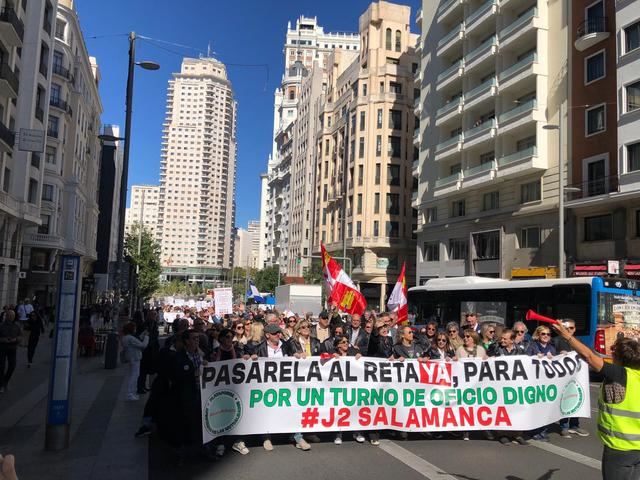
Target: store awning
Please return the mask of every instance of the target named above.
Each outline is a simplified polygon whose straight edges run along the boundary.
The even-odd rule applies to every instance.
[[[607,276],[607,265],[576,265],[573,270],[572,276],[576,277],[581,276]]]
[[[640,278],[640,264],[626,264],[624,270],[625,276],[629,277]]]

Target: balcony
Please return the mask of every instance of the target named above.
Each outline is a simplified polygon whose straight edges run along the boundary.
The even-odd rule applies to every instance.
[[[59,131],[60,130],[47,128],[47,136],[52,138],[57,139],[59,138]]]
[[[20,212],[20,201],[16,199],[7,193],[0,190],[0,208],[6,212],[14,216],[19,216]]]
[[[531,81],[532,76],[541,73],[540,71],[536,52],[533,52],[526,56],[513,65],[500,72],[498,79],[500,86],[500,93],[504,93],[510,89],[519,85],[524,81]]]
[[[455,46],[461,46],[463,40],[465,35],[465,28],[464,23],[460,23],[438,41],[437,48],[437,55],[442,56]]]
[[[465,73],[468,73],[481,65],[486,61],[493,58],[497,52],[498,46],[497,36],[494,35],[486,40],[476,48],[464,57]]]
[[[64,101],[59,98],[50,97],[50,103],[49,101],[50,106],[51,106],[60,110],[67,114],[72,115],[72,110],[70,106],[68,105],[66,101]]]
[[[435,159],[436,161],[441,160],[461,151],[462,147],[462,142],[463,138],[462,135],[454,135],[454,136],[438,144],[436,147]]]
[[[515,49],[520,47],[522,42],[530,42],[526,34],[530,32],[534,32],[537,27],[538,12],[537,7],[534,6],[519,16],[514,21],[499,32],[499,39],[501,51],[502,49],[509,48]]]
[[[453,100],[446,104],[436,111],[436,127],[446,123],[451,120],[455,119],[459,115],[462,113],[464,102],[462,97]]]
[[[530,147],[506,156],[501,157],[498,161],[498,169],[497,176],[501,179],[524,175],[529,175],[538,171],[546,170],[548,168],[546,159],[538,157],[536,146]]]
[[[419,146],[421,142],[421,136],[420,127],[418,127],[414,129],[413,140],[413,144]]]
[[[3,62],[4,63],[0,63],[0,95],[10,98],[17,98],[19,90],[19,80],[12,69],[9,66],[9,65]]]
[[[0,123],[0,150],[10,153],[12,153],[15,142],[15,134],[8,129],[1,121]]]
[[[59,76],[67,80],[71,80],[71,76],[70,71],[66,68],[59,64],[54,63],[52,67],[52,74]]]
[[[64,242],[61,236],[57,235],[38,233],[26,233],[25,236],[25,241],[24,243],[30,246],[46,248],[64,248]]]
[[[500,134],[506,133],[512,130],[534,121],[545,121],[543,114],[538,115],[537,104],[536,99],[532,99],[519,105],[518,106],[499,115],[498,119],[500,130]]]
[[[579,51],[583,51],[598,43],[603,40],[607,39],[610,35],[607,27],[608,21],[608,17],[597,17],[583,21],[577,28],[576,39],[574,43],[575,48]]]
[[[420,173],[420,167],[419,169],[420,163],[419,159],[415,159],[417,160],[413,160],[412,165],[412,174],[414,177],[418,177]]]
[[[457,192],[461,188],[462,180],[462,175],[460,171],[449,176],[437,179],[434,184],[434,192],[433,190],[434,197],[439,197],[451,194]]]
[[[449,85],[460,78],[464,72],[464,62],[461,60],[459,60],[438,75],[436,89],[440,90]]]
[[[422,110],[422,108],[420,96],[419,96],[414,99],[414,103],[413,105],[414,109],[414,113],[419,117]]]
[[[618,193],[619,189],[619,180],[617,175],[612,176],[608,176],[590,180],[584,182],[568,185],[564,187],[573,191],[566,191],[567,207],[580,206],[588,203],[595,202],[599,203],[603,201],[603,196],[613,193]]]
[[[18,47],[22,46],[24,35],[24,24],[18,17],[13,8],[5,7],[0,10],[0,35],[5,41],[7,47]]]
[[[447,21],[452,18],[453,18],[454,14],[462,15],[462,8],[466,0],[442,0],[438,8],[436,15],[438,24],[439,23]]]
[[[464,131],[464,146],[465,150],[474,146],[480,145],[493,139],[496,133],[496,119],[492,118],[468,130]]]
[[[463,171],[463,179],[462,188],[468,189],[483,186],[488,182],[492,181],[496,177],[497,165],[495,161],[485,162],[474,167],[468,168]]]
[[[468,16],[465,20],[467,34],[471,33],[482,25],[496,14],[498,10],[498,4],[497,0],[487,0],[477,9]]]
[[[487,100],[493,99],[498,92],[497,78],[494,77],[487,80],[464,94],[464,100],[465,112],[476,106],[480,105]]]

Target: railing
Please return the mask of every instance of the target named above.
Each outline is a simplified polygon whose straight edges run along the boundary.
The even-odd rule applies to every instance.
[[[514,31],[526,23],[532,18],[537,16],[538,12],[537,7],[534,6],[525,12],[511,23],[511,24],[500,31],[499,36],[501,39]]]
[[[590,34],[597,33],[602,33],[607,32],[607,16],[603,17],[598,17],[586,20],[581,23],[577,28],[577,38],[580,38]]]
[[[5,142],[8,146],[12,148],[14,147],[15,139],[15,134],[6,126],[1,122],[0,123],[0,139]]]
[[[477,174],[493,170],[495,168],[495,164],[494,160],[489,162],[486,162],[471,168],[465,169],[463,172],[463,178],[470,177]]]
[[[459,0],[447,0],[440,4],[437,11],[437,15],[440,15],[451,6],[457,2]]]
[[[500,123],[506,122],[519,115],[525,112],[530,111],[536,108],[537,102],[536,98],[531,100],[527,101],[512,109],[499,115],[498,119]]]
[[[494,34],[493,36],[489,38],[472,51],[465,56],[464,59],[465,63],[468,63],[476,57],[483,53],[486,50],[497,43],[497,38]]]
[[[466,22],[467,25],[471,25],[474,21],[485,13],[489,10],[495,5],[497,4],[496,0],[488,0],[484,3],[470,15],[467,17]]]
[[[12,69],[10,68],[8,64],[3,62],[4,63],[0,63],[0,79],[3,79],[7,81],[11,87],[17,94],[19,91],[19,80]]]
[[[487,80],[481,84],[475,87],[464,94],[464,98],[467,103],[469,101],[484,91],[489,89],[492,87],[497,85],[497,81],[495,77],[494,77]]]
[[[618,175],[602,177],[575,184],[569,185],[564,188],[574,190],[566,192],[567,200],[574,200],[607,194],[613,192],[617,192],[619,186]]]
[[[418,138],[420,134],[420,128],[419,126],[414,129],[414,131],[413,136],[414,140]]]
[[[419,159],[415,159],[417,160],[413,160],[412,165],[412,171],[418,170],[419,168]]]
[[[464,132],[464,138],[471,138],[476,135],[484,131],[496,127],[496,122],[495,117],[486,121],[475,127]]]
[[[537,62],[537,53],[533,52],[525,57],[515,64],[502,71],[499,75],[499,80],[502,81],[503,79],[508,77],[525,66],[532,63]]]
[[[444,45],[457,36],[463,31],[464,25],[465,24],[461,23],[460,24],[452,29],[452,30],[439,40],[437,46],[439,50],[443,45]]]
[[[0,191],[0,203],[1,203],[7,207],[17,212],[21,211],[20,210],[20,202],[16,199],[7,193],[2,191]]]
[[[52,106],[65,111],[68,111],[68,106],[67,102],[64,101],[59,98],[50,97],[50,99],[49,104]]]
[[[463,61],[459,60],[437,76],[437,82],[440,82],[456,73],[463,65]]]
[[[462,177],[460,172],[458,172],[443,178],[436,179],[435,183],[435,187],[438,188],[443,187],[443,186],[455,183],[458,181],[460,181]]]
[[[529,157],[533,157],[537,155],[537,149],[535,145],[526,149],[521,150],[509,155],[501,157],[498,161],[498,166],[501,167],[517,162]]]
[[[436,146],[436,152],[443,150],[458,143],[462,140],[462,135],[458,134],[460,135],[455,135],[452,137],[440,143]]]
[[[55,129],[57,130],[49,129],[48,127],[47,132],[47,136],[54,138],[58,138],[59,132],[59,130]]]
[[[54,63],[52,67],[52,73],[63,77],[67,79],[70,79],[70,73],[68,69],[59,64]]]
[[[451,101],[439,109],[438,109],[436,113],[437,117],[443,116],[444,115],[456,109],[461,106],[463,100],[462,98],[458,98],[456,99]]]
[[[17,16],[14,9],[9,7],[4,7],[0,12],[0,21],[10,23],[15,29],[17,34],[21,41],[23,41],[24,33],[24,25],[22,21]]]

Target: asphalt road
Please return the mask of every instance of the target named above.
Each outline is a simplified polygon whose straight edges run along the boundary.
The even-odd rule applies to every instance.
[[[457,439],[428,439],[420,434],[410,434],[407,440],[400,440],[392,435],[384,437],[379,447],[356,443],[347,433],[341,446],[333,445],[333,436],[320,436],[321,442],[312,444],[311,452],[303,452],[297,449],[283,437],[274,441],[275,449],[271,452],[263,451],[259,436],[246,440],[251,453],[245,456],[232,451],[213,464],[194,459],[179,468],[174,454],[152,436],[149,442],[149,480],[225,478],[225,480],[270,479],[341,479],[349,477],[370,480],[552,480],[596,480],[601,478],[600,467],[601,445],[595,433],[597,386],[592,384],[591,393],[592,419],[581,419],[581,426],[592,434],[588,437],[561,438],[557,427],[551,429],[551,443],[532,442],[530,446],[502,445],[496,441],[486,441],[480,433],[472,434],[472,440],[467,442]]]

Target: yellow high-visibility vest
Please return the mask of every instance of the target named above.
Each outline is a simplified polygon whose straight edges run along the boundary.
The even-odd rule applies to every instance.
[[[620,403],[606,403],[604,397],[604,386],[601,387],[599,398],[598,434],[603,443],[612,449],[625,451],[634,450],[640,450],[640,370],[625,367],[627,378],[626,392],[624,400]]]

